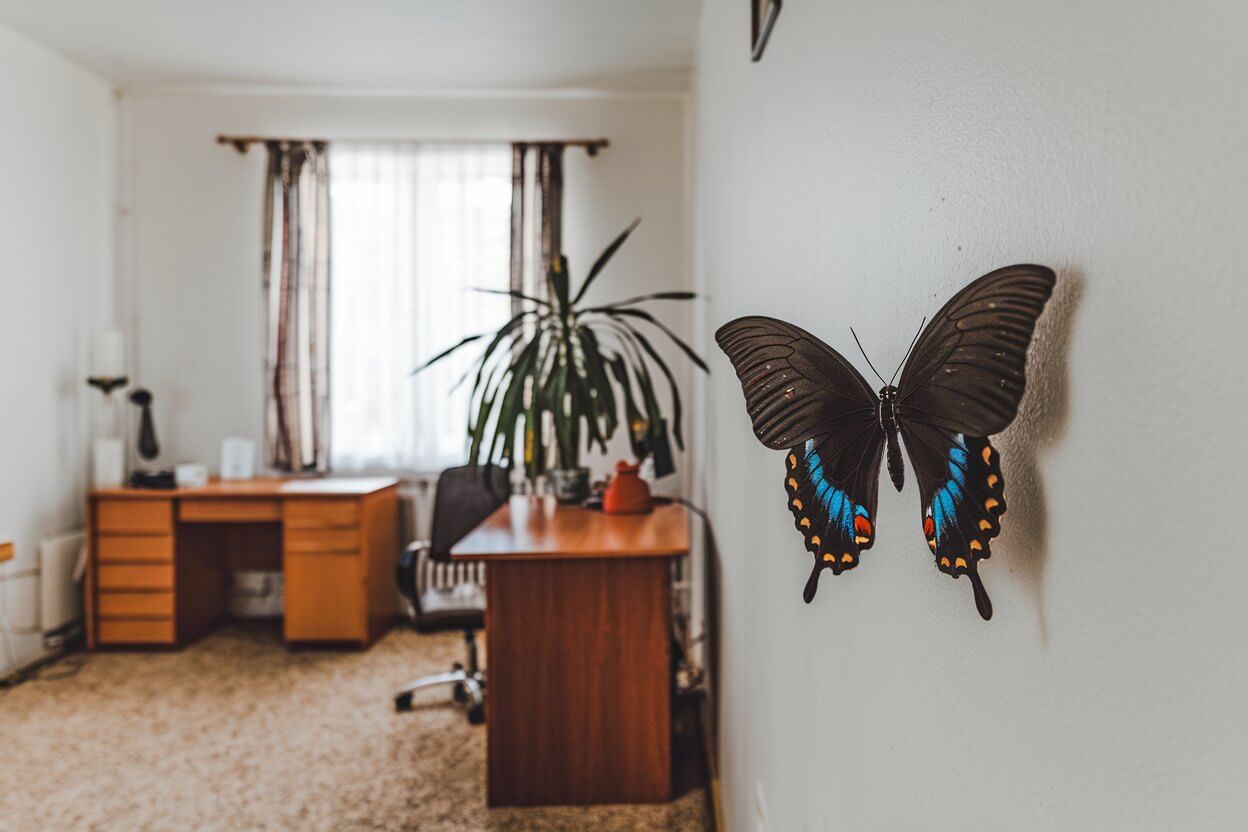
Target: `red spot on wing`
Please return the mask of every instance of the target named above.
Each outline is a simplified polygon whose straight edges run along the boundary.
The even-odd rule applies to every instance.
[[[872,526],[870,522],[867,518],[857,514],[854,519],[854,529],[860,534],[870,536],[872,533]]]
[[[933,536],[934,532],[934,523],[932,517],[928,516],[924,518],[923,528],[925,535],[929,538]]]

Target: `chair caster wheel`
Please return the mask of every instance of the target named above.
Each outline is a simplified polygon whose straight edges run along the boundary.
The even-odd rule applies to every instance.
[[[468,723],[476,725],[484,724],[486,720],[484,705],[481,703],[471,705],[467,711]]]
[[[396,696],[394,704],[396,712],[407,712],[412,710],[413,697],[411,693],[404,693]]]
[[[465,685],[461,683],[456,683],[453,688],[453,700],[457,703],[462,704],[469,701],[469,694]]]

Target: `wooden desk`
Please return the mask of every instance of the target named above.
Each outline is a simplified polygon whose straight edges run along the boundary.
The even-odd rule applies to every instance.
[[[488,802],[491,806],[663,802],[671,799],[671,559],[688,554],[688,519],[683,506],[661,506],[649,515],[618,516],[521,497],[513,498],[452,549],[454,559],[488,561],[486,625],[487,661]]]
[[[223,618],[230,571],[237,569],[279,569],[285,572],[284,636],[287,642],[351,642],[365,647],[390,625],[398,608],[391,578],[398,545],[397,481],[389,478],[351,479],[328,478],[215,482],[203,488],[149,490],[123,488],[96,490],[89,494],[86,599],[88,645],[183,645]]]

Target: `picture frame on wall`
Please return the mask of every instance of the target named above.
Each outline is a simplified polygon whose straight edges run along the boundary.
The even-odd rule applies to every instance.
[[[751,60],[756,63],[761,59],[768,40],[776,19],[781,9],[781,0],[750,0],[751,26]]]

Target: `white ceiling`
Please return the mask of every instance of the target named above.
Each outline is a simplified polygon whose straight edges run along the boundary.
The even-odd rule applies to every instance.
[[[701,0],[153,0],[0,0],[0,24],[27,35],[123,87],[239,84],[446,90],[495,89],[586,89],[675,90],[687,87]]]

